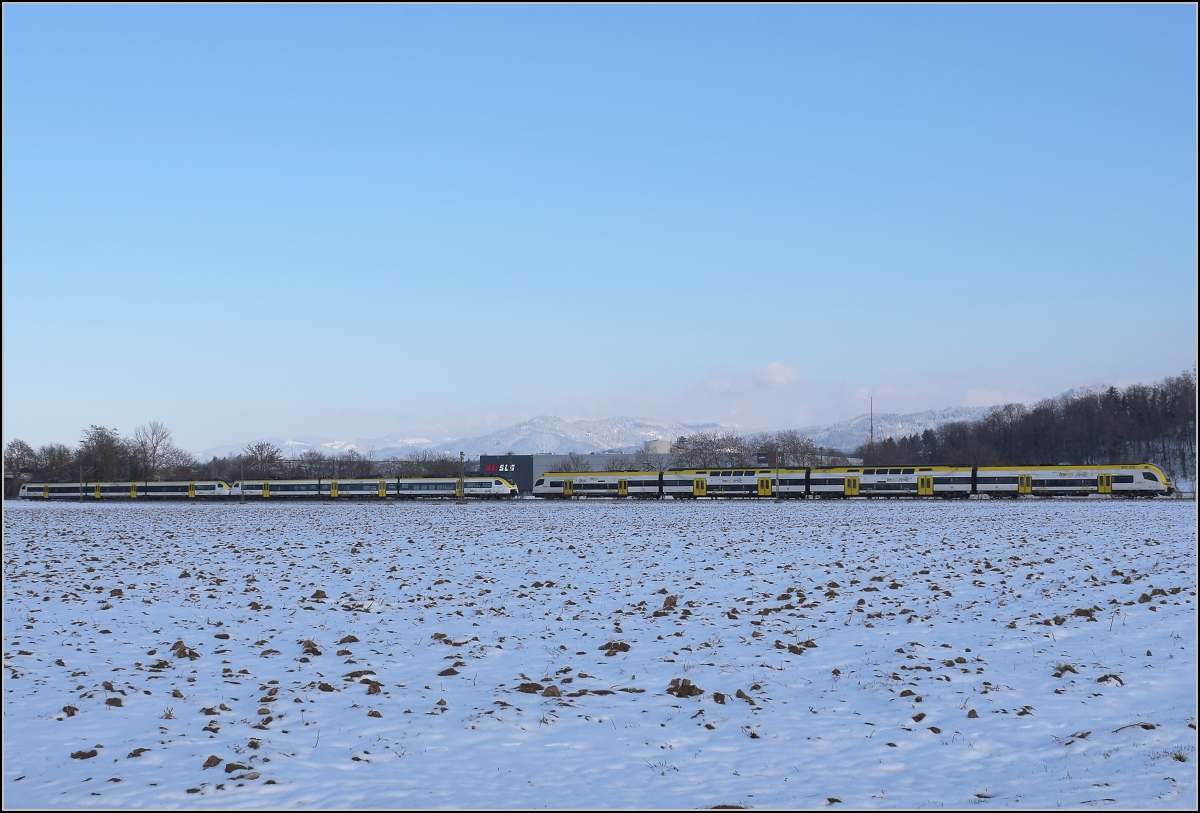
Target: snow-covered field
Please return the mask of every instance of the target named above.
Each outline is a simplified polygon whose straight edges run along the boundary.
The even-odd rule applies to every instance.
[[[1196,504],[1087,499],[1008,502],[515,502],[496,504],[113,505],[4,503],[4,807],[8,808],[705,808],[719,805],[774,808],[1081,807],[1193,809],[1197,795]]]

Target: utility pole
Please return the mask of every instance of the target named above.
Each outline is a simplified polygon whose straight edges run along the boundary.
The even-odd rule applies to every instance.
[[[871,460],[867,461],[869,465],[873,460],[873,439],[874,435],[873,430],[873,395],[870,399],[870,424],[869,447],[869,453]]]
[[[84,497],[84,491],[85,483],[84,479],[85,471],[81,463],[79,467],[80,470],[79,481],[79,501],[83,503]],[[97,471],[93,467],[88,467],[85,473],[89,476]]]
[[[460,473],[458,481],[458,498],[456,502],[459,504],[467,504],[465,492],[465,453],[460,450]]]

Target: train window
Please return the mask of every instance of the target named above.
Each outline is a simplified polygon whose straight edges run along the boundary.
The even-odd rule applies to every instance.
[[[875,474],[875,470],[873,469],[864,469],[861,474],[867,475],[871,475]]]
[[[720,476],[720,472],[718,471],[709,471],[709,476],[715,477]]]
[[[723,471],[719,473],[721,477],[727,477],[732,476],[733,472],[729,471]]]
[[[1124,483],[1129,484],[1133,483],[1134,479],[1132,475],[1116,475],[1112,477],[1114,483]]]
[[[915,473],[915,470],[912,468],[906,468],[904,469],[903,469],[902,473],[907,475]]]
[[[739,477],[743,476],[744,472],[742,471],[735,471],[731,472],[732,476],[737,477]]]
[[[1157,476],[1151,472],[1142,472],[1143,478],[1151,481],[1158,482]]]
[[[889,469],[888,472],[890,474],[897,475],[902,473],[902,470],[897,468],[898,469]]]

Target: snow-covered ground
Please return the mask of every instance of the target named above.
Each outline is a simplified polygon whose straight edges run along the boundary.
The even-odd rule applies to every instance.
[[[5,504],[3,789],[5,808],[704,808],[718,805],[774,808],[1081,807],[1193,809],[1197,795],[1196,504],[1086,499],[1008,502],[512,502],[497,504]]]

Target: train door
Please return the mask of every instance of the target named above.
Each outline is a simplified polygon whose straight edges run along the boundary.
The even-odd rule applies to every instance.
[[[1032,494],[1032,475],[1018,475],[1018,494]]]
[[[194,482],[188,482],[188,498],[195,498],[196,494],[196,486]]]
[[[693,497],[701,497],[706,496],[707,486],[707,479],[703,477],[698,477],[693,480]]]
[[[461,479],[455,481],[455,493],[456,497],[460,498],[464,497],[464,481]]]
[[[573,496],[573,481],[569,479],[565,479],[563,482],[563,494],[565,497],[569,497]]]
[[[917,484],[918,496],[933,496],[934,492],[933,485],[933,477],[931,476],[922,475],[917,477]]]
[[[137,495],[137,484],[131,484],[131,488],[130,495],[131,499],[136,499]]]
[[[338,498],[338,480],[330,480],[330,498]]]
[[[1099,474],[1097,479],[1098,487],[1098,493],[1105,494],[1112,494],[1112,474]]]
[[[859,496],[860,490],[860,481],[859,477],[847,476],[844,482],[844,496],[850,497]]]
[[[101,488],[98,483],[94,488],[94,496],[97,500],[101,498]]]
[[[386,495],[386,480],[379,480],[377,484],[377,492],[379,497],[383,499]]]
[[[758,496],[771,496],[772,492],[772,480],[768,477],[761,477],[757,479],[757,492]]]
[[[628,479],[617,479],[617,491],[619,496],[628,496]]]
[[[270,498],[270,483],[265,481],[264,481],[262,485],[262,498]]]

